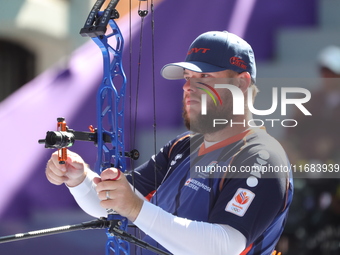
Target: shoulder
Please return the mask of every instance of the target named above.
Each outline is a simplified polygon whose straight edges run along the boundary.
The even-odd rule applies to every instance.
[[[246,137],[245,138],[242,145],[240,149],[240,153],[243,157],[248,158],[255,157],[259,158],[258,163],[262,165],[268,162],[279,164],[279,163],[283,164],[283,163],[287,164],[288,162],[287,156],[285,151],[282,146],[275,138],[270,135],[263,129],[260,129],[254,132],[253,132]]]
[[[190,131],[183,133],[178,136],[174,139],[169,142],[165,147],[167,148],[168,158],[169,156],[170,159],[171,155],[175,155],[180,152],[185,152],[183,151],[189,150],[194,146],[198,146],[202,143],[203,139],[203,136],[199,134],[194,133]]]
[[[235,172],[229,175],[229,177],[243,178],[247,178],[250,176],[260,179],[270,179],[275,182],[278,182],[282,187],[287,186],[287,180],[290,179],[291,171],[291,165],[285,151],[279,142],[274,138],[268,134],[267,134],[265,130],[259,130],[261,131],[254,132],[245,138],[239,146],[238,152],[234,154],[229,164],[235,168]]]

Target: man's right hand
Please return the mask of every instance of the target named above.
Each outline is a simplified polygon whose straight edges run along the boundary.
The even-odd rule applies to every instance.
[[[53,153],[50,159],[47,164],[45,173],[47,178],[52,184],[59,185],[65,183],[67,186],[72,187],[78,186],[85,178],[88,170],[89,170],[87,165],[81,157],[77,154],[73,152],[68,150],[67,153],[67,160],[65,164],[59,164],[58,157],[58,152]]]

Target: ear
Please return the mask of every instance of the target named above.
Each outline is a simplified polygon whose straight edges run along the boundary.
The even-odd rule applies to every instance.
[[[239,76],[237,76],[239,83],[239,88],[244,92],[242,93],[246,93],[248,88],[250,87],[251,83],[251,77],[249,73],[247,72],[243,72],[237,75]]]

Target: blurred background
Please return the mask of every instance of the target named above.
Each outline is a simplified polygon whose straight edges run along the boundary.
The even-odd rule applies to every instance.
[[[277,111],[271,115],[271,119],[296,119],[299,123],[298,128],[285,128],[280,124],[273,126],[266,124],[268,132],[281,141],[286,148],[292,163],[299,165],[314,163],[339,164],[340,151],[338,129],[340,109],[340,32],[340,0],[180,0],[155,0],[154,31],[154,45],[152,41],[151,10],[149,1],[127,1],[121,0],[117,7],[120,17],[117,21],[125,39],[123,64],[128,78],[127,120],[136,107],[130,103],[136,101],[138,85],[139,89],[136,124],[127,123],[127,144],[131,144],[141,152],[141,158],[136,165],[148,159],[155,151],[153,144],[157,144],[157,150],[166,142],[184,131],[181,118],[182,81],[168,81],[163,79],[159,72],[163,65],[170,62],[184,60],[189,45],[199,34],[211,30],[227,30],[241,36],[251,44],[255,52],[258,72],[257,84],[260,90],[255,109],[269,109],[272,101],[272,87],[305,87],[313,93],[308,106],[313,116],[306,119],[293,107],[287,107],[287,117]],[[47,130],[56,130],[57,117],[65,117],[69,127],[78,131],[86,131],[89,125],[96,125],[95,114],[95,95],[102,76],[102,60],[99,48],[90,40],[78,35],[95,0],[0,0],[0,155],[1,159],[0,172],[3,181],[0,187],[0,236],[82,222],[93,219],[80,210],[65,186],[53,186],[45,178],[44,169],[52,151],[39,144],[38,140],[44,138]],[[340,253],[340,188],[338,179],[325,176],[314,176],[310,178],[296,178],[295,183],[295,197],[285,231],[277,249],[286,255],[305,254],[331,255]],[[91,255],[104,253],[106,236],[103,230],[87,230],[12,243],[0,244],[0,255],[33,254]],[[90,143],[76,142],[72,150],[80,154],[93,168],[96,158],[96,147]],[[149,14],[143,19],[137,15],[138,9],[149,9]],[[153,139],[154,111],[156,112],[157,140]],[[156,110],[153,106],[153,75],[156,92]],[[152,61],[152,51],[156,56]]]

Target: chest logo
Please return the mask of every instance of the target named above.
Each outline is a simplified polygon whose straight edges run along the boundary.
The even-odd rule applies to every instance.
[[[190,178],[185,182],[184,186],[194,190],[197,191],[200,189],[204,190],[205,191],[210,192],[211,190],[211,188],[203,183],[195,179],[191,178]]]

